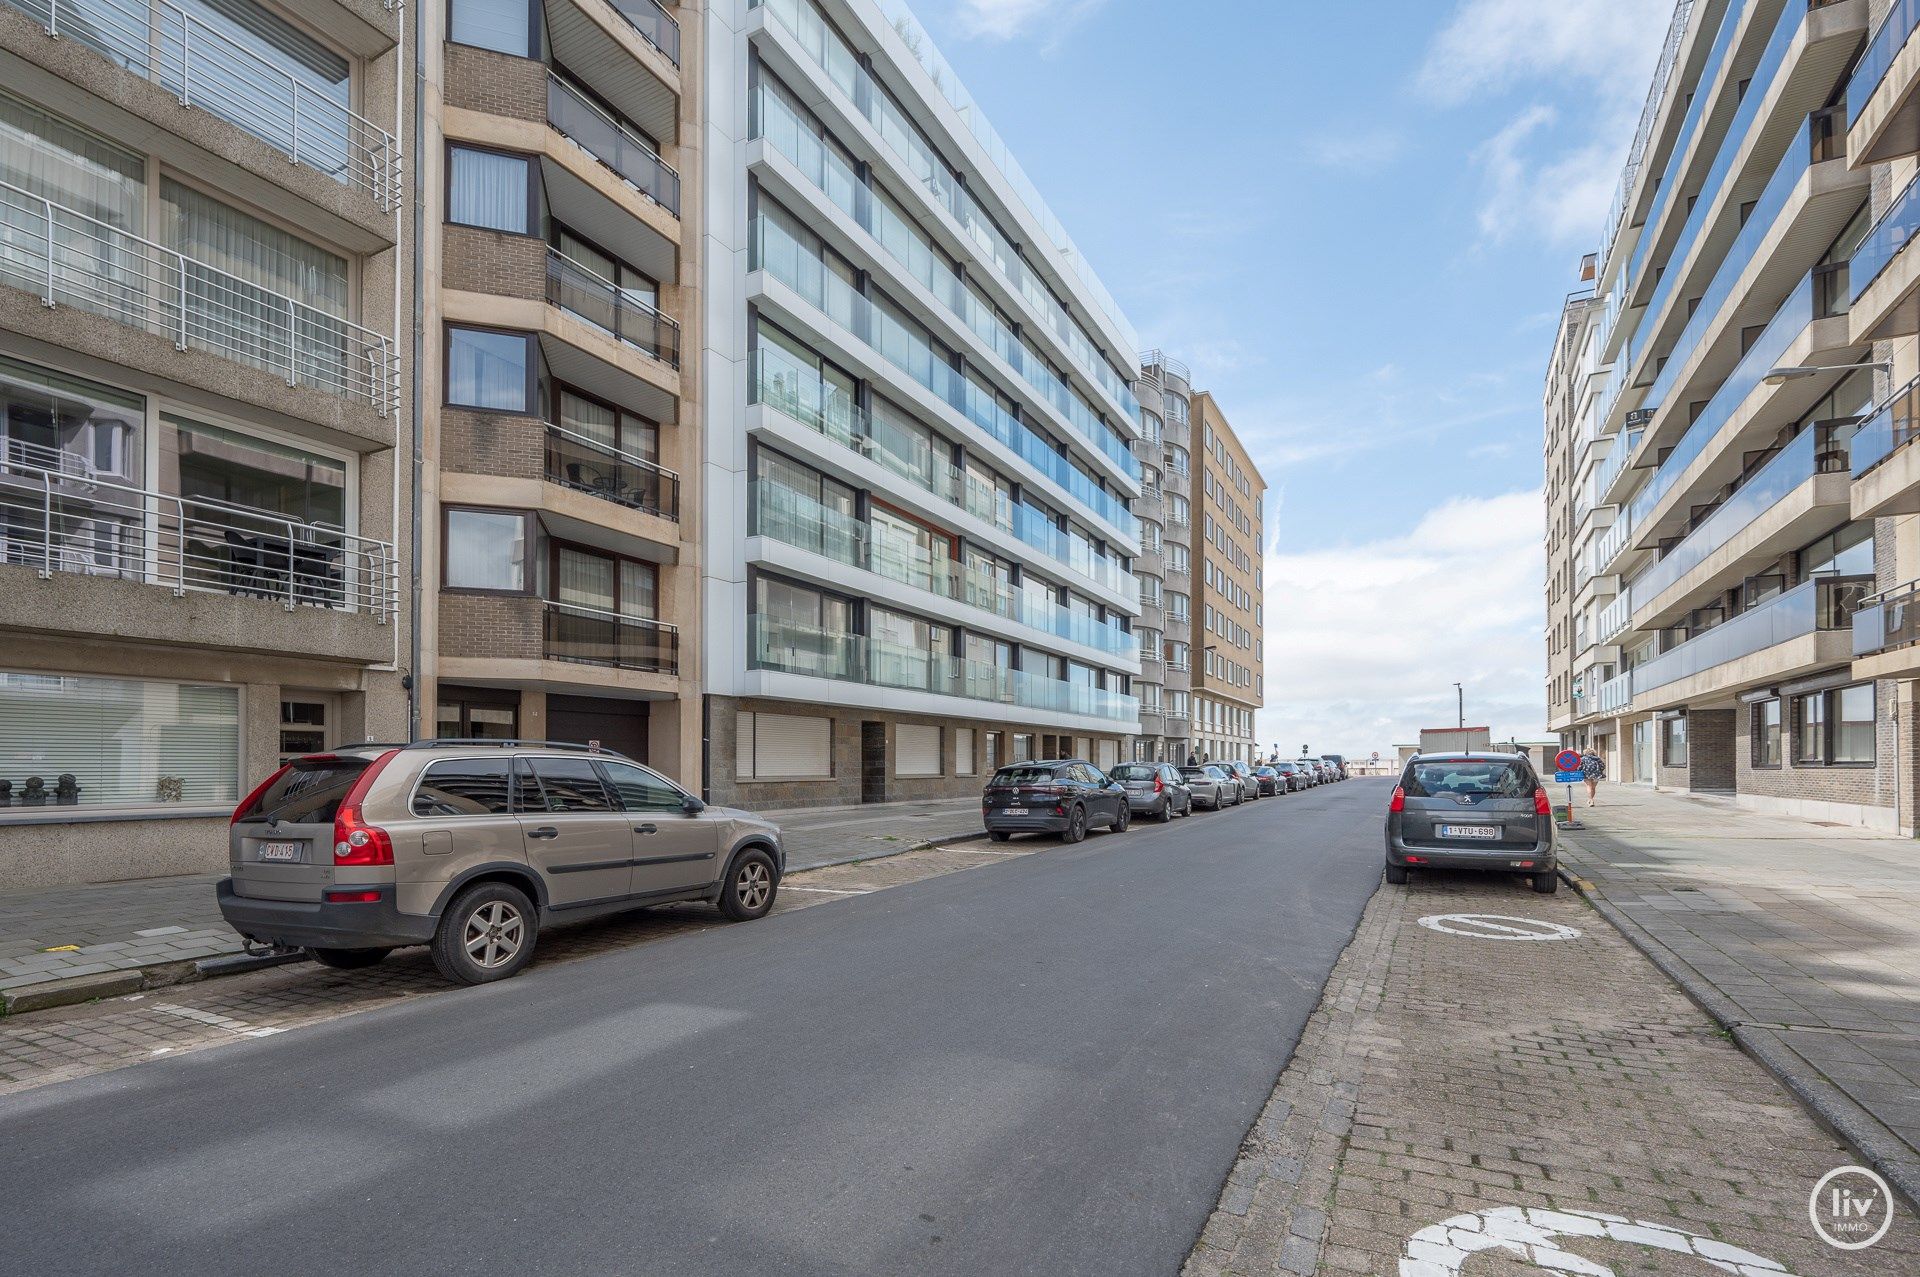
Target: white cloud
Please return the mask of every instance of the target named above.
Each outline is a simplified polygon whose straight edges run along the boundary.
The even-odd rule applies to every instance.
[[[1266,709],[1259,714],[1259,741],[1364,755],[1416,739],[1419,728],[1451,725],[1455,720],[1454,681],[1464,682],[1468,721],[1492,726],[1497,736],[1544,736],[1544,690],[1542,504],[1539,490],[1454,499],[1428,511],[1411,533],[1307,552],[1274,551],[1265,560]]]
[[[1049,46],[1069,27],[1083,19],[1103,4],[1106,0],[959,0],[957,18],[964,37],[1007,41],[1026,36],[1044,27]]]
[[[1651,67],[1675,4],[1670,0],[1464,0],[1430,47],[1416,78],[1417,87],[1438,101],[1456,105],[1485,92],[1543,80],[1562,81],[1568,77],[1592,82],[1604,92],[1637,100],[1644,92]]]

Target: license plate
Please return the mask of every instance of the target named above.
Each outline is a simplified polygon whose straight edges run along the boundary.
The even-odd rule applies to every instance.
[[[1029,814],[1029,809],[1024,807],[1010,807],[1004,809],[1004,814],[1011,816],[1024,816]]]
[[[1470,840],[1497,840],[1501,834],[1500,826],[1484,825],[1453,825],[1441,824],[1439,828],[1440,837]]]
[[[302,844],[296,841],[286,840],[258,842],[256,855],[258,860],[264,862],[299,862],[302,858]]]

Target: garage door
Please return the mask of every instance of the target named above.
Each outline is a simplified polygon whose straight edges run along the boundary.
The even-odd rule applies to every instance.
[[[547,738],[568,743],[591,744],[597,741],[603,750],[621,753],[641,764],[647,761],[649,707],[646,701],[627,701],[550,695],[547,699]]]

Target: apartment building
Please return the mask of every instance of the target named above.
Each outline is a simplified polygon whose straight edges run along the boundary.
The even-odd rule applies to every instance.
[[[407,732],[412,386],[412,210],[403,144],[414,108],[408,12],[367,0],[5,0],[0,14],[0,547],[0,879],[14,887],[212,870],[224,864],[226,823],[237,800],[285,754]]]
[[[1547,506],[1545,591],[1547,663],[1546,698],[1550,731],[1570,731],[1575,715],[1575,657],[1590,663],[1599,658],[1599,646],[1575,641],[1575,532],[1596,517],[1589,506],[1576,506],[1575,491],[1578,467],[1595,465],[1595,446],[1592,380],[1585,371],[1588,336],[1597,308],[1590,284],[1566,297],[1543,395],[1543,492]],[[1578,581],[1582,596],[1589,599],[1596,587],[1589,572]],[[1591,255],[1582,262],[1582,279],[1591,281],[1597,261]],[[1610,518],[1612,509],[1604,506],[1597,517]]]
[[[1900,360],[1875,343],[1899,341],[1901,301],[1887,271],[1888,248],[1906,222],[1884,193],[1897,163],[1880,173],[1884,130],[1857,114],[1874,94],[1887,44],[1863,0],[1685,0],[1678,6],[1600,248],[1594,309],[1573,359],[1555,355],[1572,411],[1571,533],[1551,551],[1570,558],[1573,587],[1567,712],[1555,718],[1566,741],[1602,748],[1616,778],[1646,779],[1663,787],[1736,796],[1745,805],[1888,829],[1911,825],[1915,746],[1905,723],[1912,689],[1870,661],[1855,665],[1856,621],[1889,613],[1870,603],[1892,584],[1901,532],[1884,507],[1855,495],[1854,468],[1875,446],[1865,424],[1882,420]]]
[[[972,794],[1001,762],[1076,754],[1107,766],[1128,755],[1140,726],[1138,620],[1142,524],[1129,505],[1143,496],[1135,343],[1124,317],[909,11],[896,0],[716,0],[708,5],[704,321],[699,378],[709,410],[703,484],[707,515],[702,555],[705,776],[712,799],[764,807]]]
[[[1133,505],[1141,527],[1142,553],[1135,562],[1141,613],[1134,623],[1142,668],[1135,689],[1141,703],[1141,733],[1134,743],[1136,760],[1183,762],[1192,750],[1192,651],[1190,623],[1193,607],[1192,561],[1193,521],[1188,477],[1191,472],[1191,373],[1186,365],[1157,350],[1144,351],[1135,393],[1140,405],[1140,437],[1133,443],[1142,465],[1143,498]]]
[[[1255,734],[1255,715],[1264,703],[1264,496],[1267,485],[1212,395],[1202,390],[1191,399],[1192,459],[1185,475],[1193,520],[1193,576],[1190,642],[1196,655],[1192,677],[1193,736],[1198,753],[1214,759],[1247,759],[1261,753]]]

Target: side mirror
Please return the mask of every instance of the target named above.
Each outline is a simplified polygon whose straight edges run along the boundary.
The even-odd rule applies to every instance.
[[[700,799],[692,795],[685,795],[680,806],[684,814],[690,816],[696,815],[704,810],[707,805]]]

